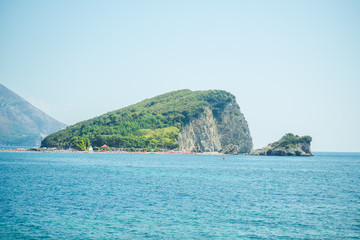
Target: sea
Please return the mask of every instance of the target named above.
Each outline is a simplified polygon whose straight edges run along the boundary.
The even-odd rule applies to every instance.
[[[315,153],[314,157],[274,157],[238,155],[234,156],[210,155],[89,153],[63,153],[9,152],[1,151],[0,156],[0,239],[360,239],[360,153]]]

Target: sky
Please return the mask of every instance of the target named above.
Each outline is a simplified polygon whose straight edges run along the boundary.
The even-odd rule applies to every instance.
[[[234,95],[249,125],[255,148],[259,148],[279,139],[286,133],[291,132],[298,135],[309,135],[313,137],[312,151],[360,151],[360,0],[292,1],[199,1],[81,1],[0,0],[0,83],[18,94],[43,111],[58,120],[69,125],[136,103],[144,99],[174,90],[185,89],[197,90],[220,89],[230,92]]]

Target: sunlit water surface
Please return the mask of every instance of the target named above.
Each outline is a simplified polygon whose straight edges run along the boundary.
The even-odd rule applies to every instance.
[[[101,153],[99,154],[70,153],[0,152],[0,239],[202,239],[360,239],[360,153],[318,153],[313,157],[267,157],[245,156],[220,156],[186,155],[124,154]]]

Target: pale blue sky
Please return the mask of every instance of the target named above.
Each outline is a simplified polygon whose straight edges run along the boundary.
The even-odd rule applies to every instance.
[[[73,124],[166,92],[185,88],[193,90],[224,89],[234,94],[249,125],[256,149],[278,139],[287,132],[313,136],[312,150],[317,151],[360,151],[360,1],[167,1],[20,1],[1,0],[0,5],[0,82],[51,116],[67,124]]]

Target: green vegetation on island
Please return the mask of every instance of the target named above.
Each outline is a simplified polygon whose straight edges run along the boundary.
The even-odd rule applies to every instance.
[[[199,117],[206,107],[212,110],[213,116],[217,119],[221,118],[221,111],[227,104],[236,98],[226,91],[218,90],[200,91],[180,90],[161,95],[115,111],[113,111],[95,118],[75,124],[48,136],[41,143],[42,147],[73,148],[81,150],[85,150],[91,145],[95,147],[100,147],[105,144],[110,147],[121,148],[154,148],[173,149],[178,147],[177,138],[182,128],[193,119]]]
[[[305,136],[301,137],[292,133],[287,133],[278,141],[271,144],[270,145],[271,147],[276,148],[282,148],[286,150],[289,149],[294,148],[297,144],[306,143],[310,144],[312,140],[313,139],[309,136]]]

